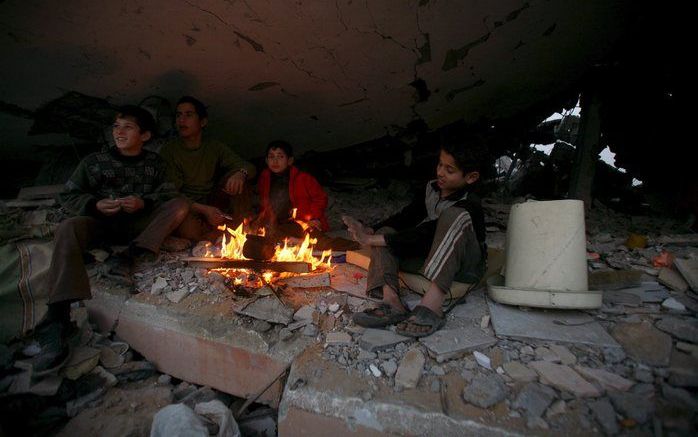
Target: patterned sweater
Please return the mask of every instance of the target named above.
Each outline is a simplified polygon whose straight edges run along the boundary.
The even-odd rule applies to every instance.
[[[173,198],[176,194],[173,185],[166,180],[164,163],[160,156],[153,152],[145,150],[137,156],[122,156],[116,148],[112,148],[107,151],[93,153],[84,158],[79,164],[66,184],[67,191],[61,196],[61,204],[73,214],[80,215],[102,216],[95,206],[98,201],[105,198],[118,198],[134,195],[142,198],[145,203],[144,211],[149,211],[155,203]]]

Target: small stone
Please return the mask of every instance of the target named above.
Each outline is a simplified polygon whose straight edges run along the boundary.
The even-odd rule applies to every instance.
[[[314,337],[318,334],[318,330],[316,326],[312,324],[309,324],[304,327],[302,332],[304,336],[313,337]]]
[[[528,418],[538,417],[542,415],[555,398],[555,391],[549,387],[535,382],[531,382],[526,385],[519,393],[516,399],[512,405],[512,407],[520,410],[523,410]]]
[[[523,346],[520,350],[520,354],[525,355],[534,355],[534,350],[531,346],[527,345],[525,346]]]
[[[550,346],[551,352],[557,356],[562,364],[567,365],[571,365],[576,364],[577,360],[576,356],[571,352],[566,347],[561,345],[554,344]]]
[[[534,417],[527,420],[527,428],[532,429],[542,429],[546,430],[549,429],[549,426],[545,420],[540,417]]]
[[[158,377],[158,384],[163,385],[168,385],[170,384],[172,379],[170,375],[164,374],[163,374]]]
[[[572,369],[566,366],[543,361],[536,361],[529,364],[540,376],[542,383],[553,386],[562,391],[569,391],[580,397],[595,397],[600,395],[599,390],[584,379]]]
[[[309,305],[304,305],[295,312],[293,316],[293,319],[297,321],[304,320],[313,320],[313,314],[315,311],[314,307],[313,307]]]
[[[260,333],[268,332],[271,328],[272,330],[272,325],[269,323],[265,321],[256,319],[253,319],[250,326],[252,330],[253,330]]]
[[[615,364],[623,361],[626,357],[626,355],[622,348],[618,347],[604,347],[603,350],[604,358],[604,362],[610,364]]]
[[[279,339],[282,341],[286,341],[293,337],[293,331],[285,327],[279,331]]]
[[[441,385],[439,380],[437,379],[433,379],[430,385],[430,391],[434,393],[439,393]]]
[[[126,361],[123,355],[119,354],[110,347],[106,346],[101,348],[100,352],[100,356],[99,360],[103,367],[107,369],[115,368],[120,366]]]
[[[692,411],[697,412],[698,410],[698,400],[694,397],[687,390],[680,388],[676,388],[671,386],[665,383],[662,387],[662,394],[664,398],[676,405],[680,405],[687,408]]]
[[[480,327],[481,329],[485,329],[489,326],[490,322],[490,315],[486,314],[487,315],[483,315],[480,322]]]
[[[181,289],[174,291],[169,292],[165,294],[168,300],[169,300],[174,303],[178,303],[182,301],[189,294],[187,288],[181,288]]]
[[[466,369],[462,369],[460,373],[461,376],[464,380],[469,382],[470,381],[475,377],[475,373],[474,373],[471,371]]]
[[[376,359],[377,355],[376,353],[367,351],[361,349],[357,357],[357,360],[361,361],[368,360],[372,360]]]
[[[348,345],[352,343],[352,337],[348,333],[342,332],[329,332],[326,337],[326,345]]]
[[[492,370],[490,359],[484,354],[477,351],[473,351],[473,355],[479,365],[489,370]]]
[[[33,342],[23,348],[22,352],[24,356],[29,357],[33,357],[41,353],[41,347],[37,342]],[[9,355],[10,359],[11,359],[11,354]],[[9,359],[8,362],[9,364]]]
[[[373,364],[370,364],[369,367],[370,372],[372,373],[374,377],[381,377],[382,375],[381,371],[378,368],[378,367]]]
[[[632,419],[641,424],[646,422],[652,415],[655,408],[653,400],[641,395],[633,393],[610,393],[610,397],[614,407],[624,417]]]
[[[563,400],[557,400],[549,407],[545,414],[546,418],[550,419],[558,415],[566,413],[566,402]]]
[[[333,303],[328,306],[329,311],[335,313],[339,310],[340,306],[338,303]]]
[[[383,362],[382,366],[381,366],[383,370],[388,377],[391,377],[396,374],[398,367],[396,362],[392,359],[387,361]]]
[[[397,388],[413,388],[417,386],[426,360],[420,349],[411,349],[405,354],[398,367],[395,377],[395,384]]]
[[[652,383],[654,380],[653,374],[652,374],[651,370],[638,367],[635,370],[634,375],[634,379],[641,382],[646,383]]]
[[[150,432],[150,437],[167,437],[181,435],[186,435],[192,437],[208,437],[209,433],[207,428],[193,410],[184,404],[173,404],[165,407],[160,410],[154,415]]]
[[[431,371],[431,373],[437,376],[444,376],[445,374],[443,367],[436,365],[437,366],[432,366]]]
[[[593,401],[588,405],[598,423],[600,424],[606,435],[614,435],[618,433],[619,429],[615,411],[613,407],[607,398],[604,398]]]
[[[503,400],[507,394],[507,389],[500,377],[493,375],[489,376],[478,376],[473,379],[468,386],[466,386],[463,392],[463,397],[465,401],[481,408],[488,408]]]
[[[158,276],[151,287],[151,291],[150,289],[151,294],[155,295],[159,295],[160,294],[168,287],[168,283],[166,279],[160,276]]]
[[[680,302],[674,298],[668,298],[662,302],[661,307],[669,311],[684,312],[686,311],[686,307]]]
[[[556,363],[560,363],[560,358],[554,353],[549,349],[545,347],[539,347],[535,349],[535,356],[537,360],[552,362]]]
[[[531,382],[537,380],[538,377],[536,372],[528,367],[517,361],[510,361],[503,364],[503,368],[510,377],[516,381],[521,382]]]
[[[582,366],[576,366],[575,369],[583,376],[590,380],[594,380],[603,386],[607,390],[628,391],[634,384],[633,382],[620,376],[602,369],[594,369]]]

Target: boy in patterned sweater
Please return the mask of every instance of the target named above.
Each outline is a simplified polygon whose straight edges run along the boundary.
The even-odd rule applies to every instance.
[[[66,339],[70,328],[70,303],[91,298],[90,286],[82,255],[87,249],[105,241],[129,245],[126,253],[112,257],[111,273],[132,287],[131,271],[134,257],[148,254],[157,255],[164,239],[179,226],[189,210],[188,201],[174,197],[176,193],[171,183],[166,182],[164,164],[159,155],[143,149],[143,145],[152,137],[155,124],[152,116],[144,109],[134,106],[122,107],[116,116],[112,131],[116,146],[106,151],[93,153],[82,160],[66,184],[67,191],[61,198],[62,205],[75,215],[61,223],[55,233],[55,245],[47,282],[49,289],[49,309],[46,317],[35,329],[36,336],[42,347],[42,353],[35,359],[34,370],[41,370],[56,366],[67,359],[68,351]]]

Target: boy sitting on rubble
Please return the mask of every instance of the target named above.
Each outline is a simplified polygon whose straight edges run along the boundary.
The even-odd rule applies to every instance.
[[[204,129],[208,123],[208,112],[206,106],[196,98],[184,95],[177,103],[175,117],[179,138],[164,145],[160,152],[167,166],[168,177],[175,184],[175,188],[191,201],[190,213],[177,231],[177,235],[195,241],[215,238],[218,234],[216,227],[228,221],[228,225],[236,226],[250,211],[250,193],[246,183],[255,176],[256,170],[254,166],[240,157],[226,145],[204,135]],[[233,217],[229,216],[223,210],[233,209]]]
[[[61,364],[68,356],[67,338],[72,327],[70,323],[70,303],[91,298],[90,283],[83,259],[84,251],[105,241],[128,245],[127,252],[110,257],[111,273],[133,289],[131,274],[134,257],[153,258],[158,254],[161,244],[170,233],[179,226],[189,210],[188,201],[175,197],[174,187],[165,179],[165,165],[159,155],[143,149],[143,145],[152,137],[155,123],[149,112],[137,106],[123,106],[117,114],[112,129],[115,146],[106,151],[92,153],[82,160],[66,184],[66,191],[61,199],[63,206],[76,215],[61,222],[55,233],[55,245],[47,280],[49,298],[47,315],[35,330],[35,336],[42,348],[34,363],[34,370],[39,371]]]
[[[260,198],[260,212],[254,226],[264,227],[280,235],[298,237],[303,237],[304,229],[292,217],[293,209],[296,209],[296,219],[305,223],[314,230],[325,231],[329,228],[325,212],[328,202],[328,198],[324,190],[314,177],[308,173],[302,171],[293,165],[294,159],[292,146],[284,141],[273,141],[266,148],[266,159],[267,167],[260,174],[258,181],[258,190]]]
[[[476,138],[469,138],[465,141],[447,141],[442,144],[436,171],[437,179],[427,182],[425,198],[414,202],[395,217],[384,222],[401,229],[383,228],[378,233],[351,217],[344,215],[343,219],[354,239],[363,245],[371,247],[371,259],[367,281],[367,296],[383,301],[379,306],[354,315],[355,324],[368,327],[381,327],[397,323],[396,330],[399,334],[414,337],[428,336],[441,328],[445,322],[442,306],[450,290],[456,274],[467,277],[470,283],[476,283],[484,273],[486,254],[484,218],[479,198],[471,191],[480,176],[480,168],[484,153]],[[424,260],[419,273],[430,281],[430,286],[418,305],[409,313],[400,298],[398,273],[400,265],[416,258]]]

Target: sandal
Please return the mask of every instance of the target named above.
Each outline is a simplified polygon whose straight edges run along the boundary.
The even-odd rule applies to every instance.
[[[356,325],[369,328],[377,328],[384,327],[404,321],[409,315],[408,311],[399,312],[391,306],[387,304],[380,304],[378,307],[365,310],[360,313],[355,313],[353,316],[353,320]]]
[[[409,317],[397,325],[395,332],[400,335],[416,338],[429,336],[439,330],[445,323],[445,318],[439,315],[425,306],[418,305],[414,309]],[[416,332],[417,327],[425,327],[429,330]]]

